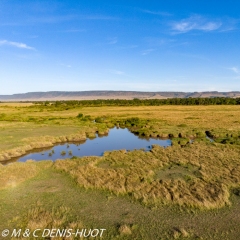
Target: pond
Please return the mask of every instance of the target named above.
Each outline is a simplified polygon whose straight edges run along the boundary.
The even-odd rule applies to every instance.
[[[151,145],[156,144],[165,147],[171,146],[171,139],[161,139],[145,138],[137,136],[130,132],[127,128],[123,129],[115,127],[109,131],[108,135],[104,136],[98,136],[96,133],[96,138],[92,139],[88,139],[81,143],[70,143],[60,144],[46,150],[37,150],[33,153],[28,154],[18,158],[18,161],[23,162],[29,159],[32,159],[36,161],[45,160],[47,159],[52,160],[70,158],[74,156],[80,157],[85,156],[102,156],[105,151],[119,150],[123,149],[130,150],[139,149],[143,149],[147,151],[151,150]]]

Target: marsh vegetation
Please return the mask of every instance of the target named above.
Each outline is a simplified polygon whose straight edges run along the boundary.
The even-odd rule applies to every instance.
[[[151,106],[77,107],[66,109],[46,105],[12,103],[10,104],[0,103],[0,160],[3,162],[22,155],[33,149],[52,146],[57,143],[68,143],[64,153],[69,159],[54,162],[50,161],[13,163],[0,167],[0,200],[1,204],[0,213],[2,217],[0,223],[2,229],[19,226],[32,228],[45,226],[52,227],[81,226],[108,229],[103,239],[181,239],[236,239],[239,235],[240,213],[240,147],[239,143],[240,129],[240,115],[239,106]],[[150,151],[137,150],[129,151],[122,150],[105,152],[103,156],[71,157],[71,142],[77,142],[100,135],[106,135],[113,126],[127,128],[140,137],[172,137],[173,147],[165,148],[154,145]],[[50,158],[54,151],[49,151],[44,157]],[[214,143],[206,139],[206,134],[214,139]],[[191,139],[195,139],[192,144],[188,144]]]

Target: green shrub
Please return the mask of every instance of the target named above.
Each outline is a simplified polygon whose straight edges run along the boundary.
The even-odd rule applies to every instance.
[[[82,118],[83,116],[82,112],[81,114],[80,112],[77,116],[78,118]]]
[[[97,117],[96,119],[95,117],[95,122],[98,123],[103,123],[103,118],[101,117]]]

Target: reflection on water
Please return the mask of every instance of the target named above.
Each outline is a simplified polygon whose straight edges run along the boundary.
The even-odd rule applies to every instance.
[[[151,145],[156,144],[164,147],[171,146],[171,140],[169,139],[164,140],[151,138],[147,139],[145,138],[139,137],[133,134],[127,129],[120,129],[114,128],[110,130],[108,135],[95,138],[96,139],[87,139],[86,141],[79,143],[68,143],[57,145],[47,150],[46,149],[40,152],[35,151],[35,153],[27,154],[17,160],[23,162],[29,159],[32,159],[37,161],[49,159],[53,160],[60,159],[70,158],[73,156],[103,156],[104,151],[108,151],[124,149],[129,150],[140,149],[144,149],[148,152],[151,148]]]

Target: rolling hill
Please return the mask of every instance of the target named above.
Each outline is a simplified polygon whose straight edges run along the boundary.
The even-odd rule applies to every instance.
[[[43,101],[50,100],[48,101],[63,100],[83,100],[106,99],[132,99],[136,98],[143,99],[156,99],[177,98],[190,98],[188,97],[197,98],[228,97],[233,98],[240,97],[240,91],[224,92],[211,91],[207,92],[150,92],[128,91],[75,91],[71,92],[65,91],[50,91],[48,92],[34,92],[24,93],[9,95],[0,95],[0,101]]]

